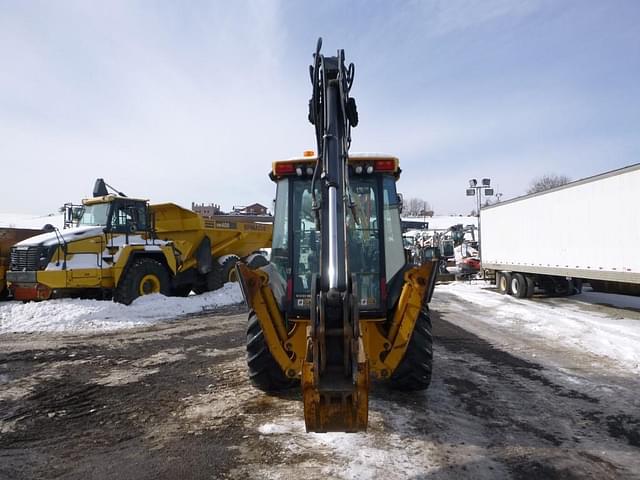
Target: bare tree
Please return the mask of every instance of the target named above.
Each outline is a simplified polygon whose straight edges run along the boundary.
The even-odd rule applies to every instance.
[[[531,194],[540,192],[563,185],[570,182],[570,178],[565,175],[558,175],[553,173],[549,173],[535,178],[532,181],[527,191],[527,194]]]
[[[433,211],[429,203],[422,199],[413,197],[411,198],[403,198],[403,213],[409,216],[433,216]]]

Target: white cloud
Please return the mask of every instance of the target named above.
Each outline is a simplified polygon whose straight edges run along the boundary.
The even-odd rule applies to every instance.
[[[430,3],[424,3],[428,22],[431,23],[432,33],[436,35],[443,35],[478,26],[496,19],[504,17],[522,17],[534,12],[541,2],[537,0],[440,0]]]

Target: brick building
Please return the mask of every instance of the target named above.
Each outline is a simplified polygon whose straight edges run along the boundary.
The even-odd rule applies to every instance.
[[[220,205],[211,203],[212,204],[199,204],[192,202],[192,211],[193,211],[199,214],[204,218],[213,218],[214,215],[218,215],[222,213],[220,207]]]

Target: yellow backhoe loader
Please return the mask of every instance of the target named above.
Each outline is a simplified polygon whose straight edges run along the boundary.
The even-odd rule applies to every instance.
[[[84,200],[82,206],[67,205],[66,223],[71,227],[39,235],[19,242],[11,249],[9,270],[6,275],[10,290],[16,300],[40,300],[68,296],[109,298],[127,305],[143,294],[160,293],[167,295],[185,296],[192,292],[201,293],[219,288],[226,282],[236,280],[235,264],[241,258],[253,268],[266,264],[267,260],[256,251],[271,244],[272,224],[234,219],[227,221],[206,220],[196,213],[172,203],[150,204],[147,200],[128,197],[120,192],[109,193],[107,185],[101,178],[95,182],[93,198]]]
[[[407,264],[403,243],[400,219],[401,202],[395,186],[400,175],[399,160],[393,156],[374,154],[349,155],[350,131],[358,122],[355,100],[349,94],[354,76],[353,63],[346,68],[342,49],[335,58],[321,55],[319,39],[311,71],[313,89],[309,117],[316,130],[318,153],[308,152],[305,156],[272,163],[271,179],[277,184],[271,263],[256,270],[241,263],[237,265],[242,290],[250,310],[247,334],[247,356],[249,375],[254,385],[268,392],[301,383],[306,430],[314,432],[340,431],[353,432],[365,430],[368,422],[368,395],[371,377],[388,381],[396,388],[408,390],[426,389],[430,383],[432,363],[432,337],[428,306],[435,283],[437,259],[420,265]]]

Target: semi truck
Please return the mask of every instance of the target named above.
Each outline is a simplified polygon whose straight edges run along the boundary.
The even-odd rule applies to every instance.
[[[43,230],[16,228],[8,228],[2,227],[0,230],[0,300],[8,299],[9,293],[5,276],[8,269],[9,268],[11,247],[16,243],[27,238],[37,235],[43,232]]]
[[[109,298],[128,305],[139,296],[152,293],[180,296],[187,296],[192,290],[201,293],[219,288],[226,282],[236,280],[235,264],[240,258],[254,268],[269,263],[257,251],[271,245],[272,225],[236,219],[227,221],[209,221],[198,214],[173,203],[151,204],[145,199],[127,197],[122,192],[110,193],[104,180],[97,179],[92,198],[85,199],[79,208],[68,207],[67,221],[72,227],[41,234],[19,242],[11,248],[9,267],[6,276],[11,293],[16,300],[41,300],[69,296],[82,297]]]
[[[588,282],[594,290],[622,293],[640,294],[640,256],[637,249],[640,245],[640,216],[634,207],[640,187],[640,163],[573,182],[549,190],[520,197],[482,208],[480,212],[480,241],[482,270],[487,278],[495,279],[499,292],[522,298],[531,297],[537,287],[551,295],[569,295],[580,292],[583,282]]]

